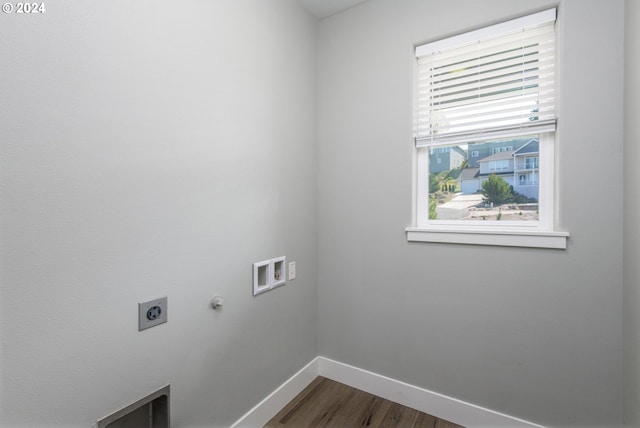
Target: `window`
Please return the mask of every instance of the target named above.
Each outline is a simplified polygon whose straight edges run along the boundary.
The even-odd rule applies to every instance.
[[[509,161],[507,160],[496,160],[498,161],[493,161],[489,162],[489,170],[492,171],[497,171],[508,170],[509,168]]]
[[[502,152],[512,151],[513,150],[513,146],[502,146],[504,147],[500,147],[492,148],[491,152],[492,154],[496,154]]]
[[[525,158],[525,169],[537,169],[538,167],[538,157],[529,157]]]
[[[415,141],[417,165],[415,203],[415,226],[407,228],[408,240],[561,248],[566,248],[567,233],[554,231],[554,152],[556,121],[555,23],[556,9],[542,12],[416,47],[416,101]],[[450,161],[444,167],[431,165],[428,154],[434,150],[461,157],[460,163]],[[472,146],[483,150],[469,150]]]

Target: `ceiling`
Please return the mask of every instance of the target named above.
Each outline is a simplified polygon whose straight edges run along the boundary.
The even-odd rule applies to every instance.
[[[298,0],[299,3],[312,14],[319,19],[321,19],[330,16],[348,9],[368,0]]]

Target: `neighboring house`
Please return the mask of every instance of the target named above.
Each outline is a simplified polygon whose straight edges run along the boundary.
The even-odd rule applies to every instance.
[[[467,157],[467,152],[460,147],[455,146],[453,147],[438,147],[430,149],[429,160],[429,172],[433,174],[437,174],[443,171],[451,170],[462,166]]]
[[[538,199],[539,195],[539,141],[536,139],[532,139],[525,145],[519,149],[514,154],[514,190],[530,198]]]
[[[479,177],[482,183],[489,175],[494,174],[504,179],[509,185],[514,186],[514,156],[515,150],[500,152],[486,157],[479,161]]]
[[[461,173],[459,178],[460,180],[460,184],[461,192],[465,194],[470,194],[477,193],[481,191],[481,182],[479,176],[480,167],[473,167],[469,168],[464,168]]]
[[[478,167],[469,167],[464,169],[460,176],[461,189],[462,193],[469,194],[475,193],[481,190],[481,184],[489,175],[494,174],[504,179],[515,191],[528,197],[538,199],[539,195],[539,143],[537,139],[532,139],[524,142],[517,150],[500,151],[496,150],[496,153],[485,157],[478,161]]]
[[[495,154],[517,150],[529,142],[529,139],[518,139],[516,140],[512,140],[496,142],[483,142],[473,143],[468,145],[468,156],[467,160],[468,162],[467,167],[478,167],[481,160],[487,157]]]

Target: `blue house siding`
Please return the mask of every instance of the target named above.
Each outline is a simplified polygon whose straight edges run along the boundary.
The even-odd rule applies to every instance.
[[[436,174],[445,171],[461,167],[466,159],[468,153],[462,148],[456,146],[454,147],[438,147],[430,149],[429,158],[429,173]]]

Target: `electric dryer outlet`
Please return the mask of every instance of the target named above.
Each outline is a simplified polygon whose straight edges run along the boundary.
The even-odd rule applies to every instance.
[[[167,307],[167,297],[161,298],[138,304],[139,308],[139,331],[167,322],[167,316],[168,312]]]

